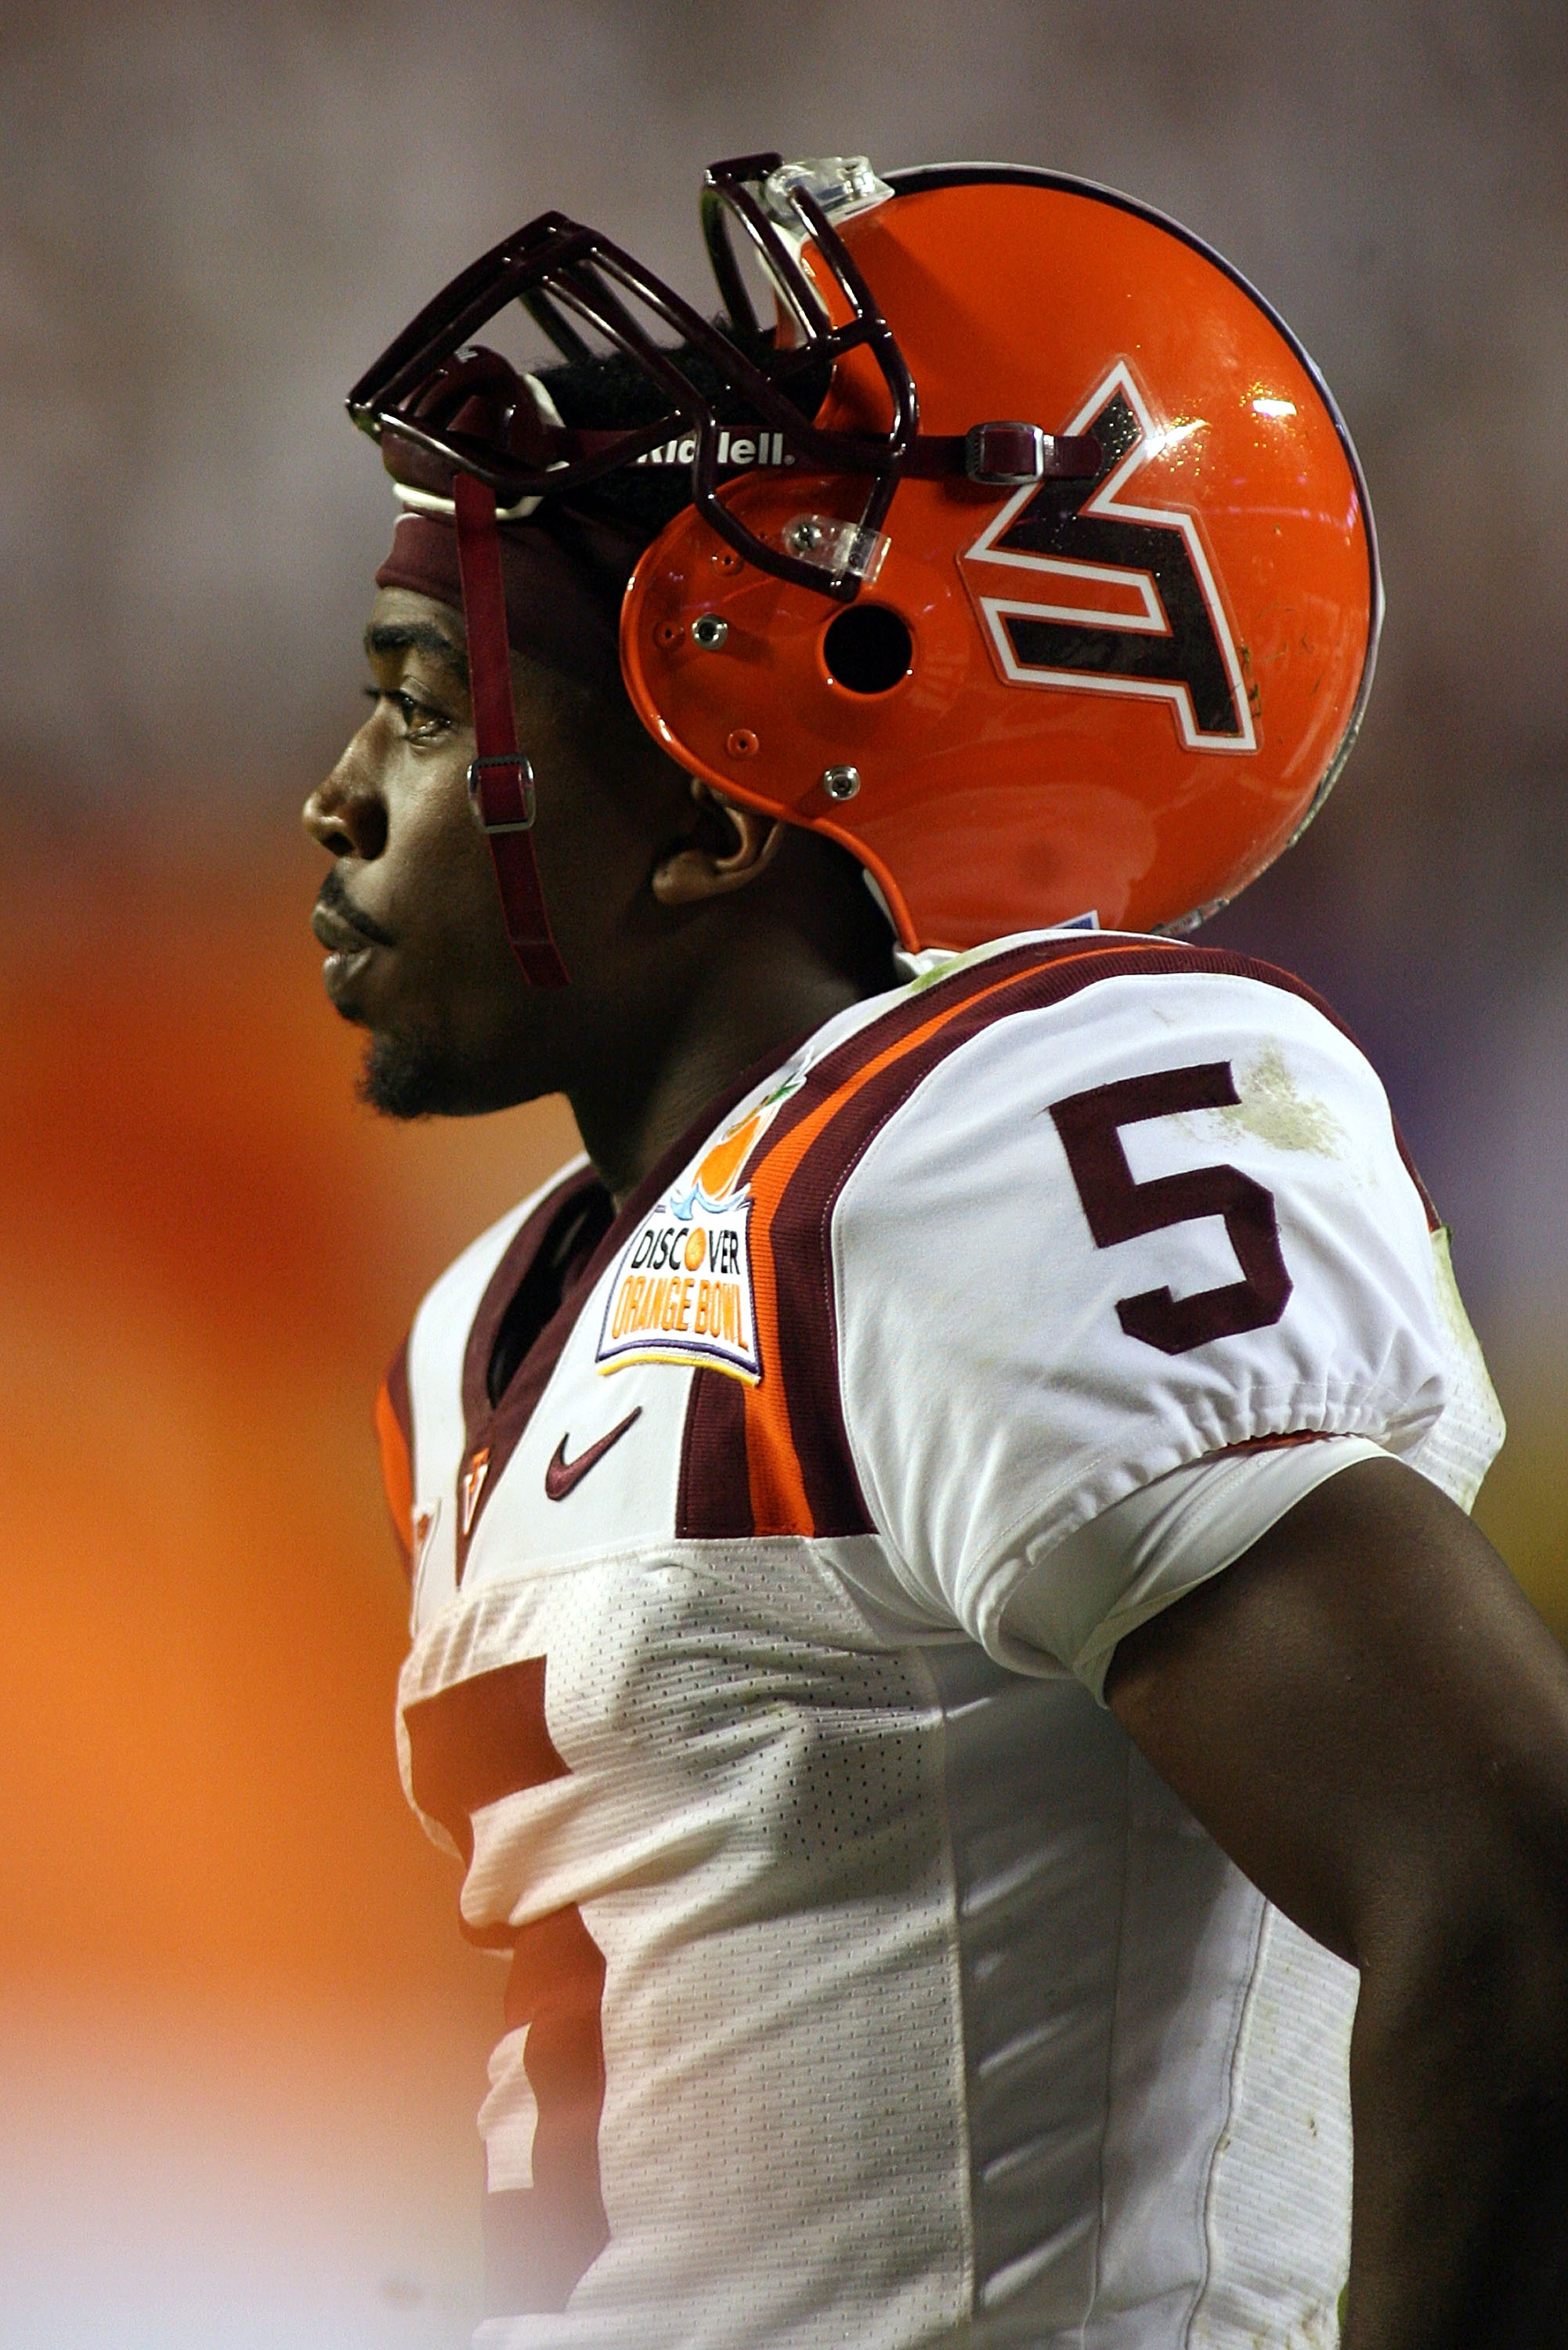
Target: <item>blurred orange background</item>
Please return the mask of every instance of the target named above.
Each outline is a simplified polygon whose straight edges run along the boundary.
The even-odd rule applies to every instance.
[[[341,421],[341,390],[414,306],[479,247],[550,203],[595,217],[696,290],[701,164],[747,148],[867,149],[884,164],[989,152],[1076,169],[1168,205],[1231,255],[1301,328],[1348,410],[1382,524],[1392,615],[1365,742],[1307,842],[1209,931],[1305,972],[1364,1035],[1456,1234],[1456,1258],[1514,1430],[1478,1513],[1553,1624],[1568,1634],[1568,1076],[1563,717],[1568,33],[1557,9],[1326,5],[1282,14],[1162,0],[1117,18],[1052,5],[797,6],[786,23],[748,1],[370,9],[256,3],[248,10],[11,8],[0,66],[0,404],[10,462],[0,508],[6,617],[0,1243],[6,1662],[0,1738],[1,2350],[417,2350],[464,2341],[477,2311],[478,2107],[500,1977],[455,1934],[456,1869],[424,1845],[397,1787],[390,1715],[406,1608],[368,1436],[370,1396],[423,1288],[462,1243],[576,1147],[558,1102],[473,1124],[391,1129],[354,1101],[358,1045],[326,1006],[306,920],[320,870],[294,811],[357,715],[357,636],[390,515],[379,469]]]
[[[16,2165],[0,2219],[0,2340],[240,2342],[464,2339],[472,2314],[481,2164],[472,2120],[498,2013],[499,1975],[455,1935],[456,1874],[426,1845],[401,1802],[389,1735],[405,1604],[369,1442],[368,1400],[425,1284],[465,1239],[576,1146],[568,1115],[555,1103],[472,1129],[388,1129],[353,1102],[356,1043],[326,1009],[305,918],[316,877],[307,858],[139,867],[133,854],[87,875],[13,839],[8,891],[26,913],[5,944],[4,1364],[8,1700],[0,1720],[6,2161]]]

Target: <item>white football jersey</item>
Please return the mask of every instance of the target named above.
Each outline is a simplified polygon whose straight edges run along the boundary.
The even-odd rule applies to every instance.
[[[1501,1433],[1494,1401],[1376,1076],[1307,990],[1261,965],[1173,941],[1058,931],[999,943],[837,1018],[708,1111],[618,1214],[581,1161],[472,1245],[424,1302],[379,1409],[390,1492],[414,1555],[413,1644],[400,1687],[399,1750],[410,1802],[463,1862],[463,1930],[511,1960],[483,2113],[490,2350],[901,2350],[950,2342],[1152,2350],[1330,2342],[1348,2253],[1347,2053],[1355,1977],[1268,1905],[1167,1789],[1095,1696],[1103,1669],[1074,1678],[1125,1589],[1053,1570],[1073,1532],[1181,1464],[1282,1438],[1355,1433],[1424,1470],[1468,1503]],[[513,1299],[566,1263],[563,1303],[493,1402],[489,1368]],[[1002,1619],[1026,1595],[1027,1644]]]

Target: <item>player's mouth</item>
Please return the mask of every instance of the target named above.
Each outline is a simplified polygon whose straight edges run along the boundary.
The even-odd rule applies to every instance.
[[[347,999],[356,979],[366,968],[377,948],[393,945],[392,935],[368,915],[349,904],[345,889],[333,873],[323,887],[312,914],[312,929],[320,944],[328,951],[323,967],[323,982],[328,996],[338,1009],[348,1010]]]

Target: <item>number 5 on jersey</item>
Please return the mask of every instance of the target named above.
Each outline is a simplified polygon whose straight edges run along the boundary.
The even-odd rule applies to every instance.
[[[527,2027],[523,2064],[537,2109],[531,2154],[532,2186],[488,2192],[483,2208],[487,2309],[492,2315],[565,2311],[572,2292],[610,2238],[599,2173],[598,2136],[606,2087],[601,2015],[607,1963],[574,1905],[515,1928],[463,1931],[480,1944],[514,1950],[504,2007],[508,2031]],[[493,1804],[570,1774],[549,1733],[545,1707],[545,1659],[535,1655],[458,1680],[405,1707],[414,1804],[445,1828],[470,1869],[475,1852],[474,1814]]]
[[[1123,1331],[1170,1356],[1218,1339],[1279,1321],[1293,1287],[1281,1252],[1274,1195],[1232,1165],[1220,1164],[1137,1182],[1118,1133],[1123,1126],[1193,1110],[1236,1106],[1240,1100],[1230,1063],[1219,1062],[1154,1073],[1092,1088],[1049,1107],[1096,1244],[1099,1249],[1199,1218],[1220,1215],[1244,1277],[1177,1300],[1168,1285],[1116,1301],[1116,1311]]]

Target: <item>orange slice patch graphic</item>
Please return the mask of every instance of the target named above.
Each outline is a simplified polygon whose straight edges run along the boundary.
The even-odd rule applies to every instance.
[[[696,1181],[705,1198],[718,1203],[731,1189],[763,1122],[763,1110],[768,1105],[761,1105],[732,1130],[722,1137],[705,1156],[697,1170]]]

